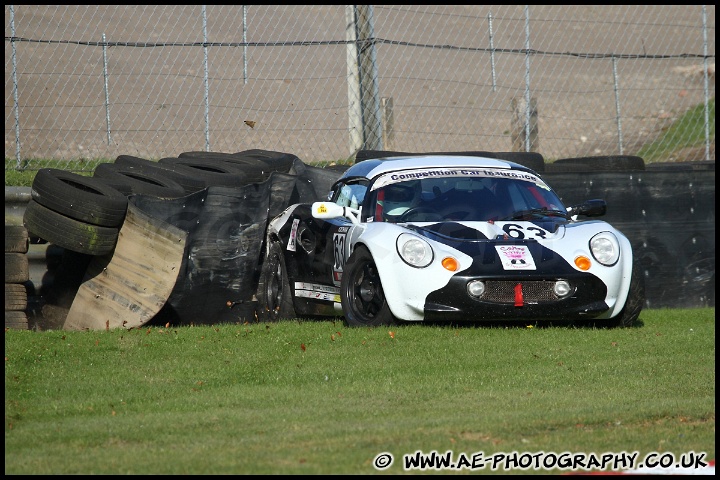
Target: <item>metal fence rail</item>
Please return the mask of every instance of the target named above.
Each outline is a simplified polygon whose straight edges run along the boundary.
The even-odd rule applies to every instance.
[[[308,162],[330,162],[349,158],[360,148],[423,151],[455,150],[538,151],[549,159],[576,156],[632,154],[661,137],[668,126],[692,108],[701,108],[705,122],[679,134],[687,147],[678,159],[659,148],[644,151],[650,158],[668,160],[715,160],[715,5],[524,6],[520,5],[243,6],[5,5],[5,168],[33,168],[32,159],[64,159],[71,170],[92,170],[95,161],[127,154],[156,159],[199,150],[234,152],[254,148],[291,152]]]

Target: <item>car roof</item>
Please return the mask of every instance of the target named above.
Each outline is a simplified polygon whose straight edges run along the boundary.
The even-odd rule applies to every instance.
[[[532,171],[526,167],[513,162],[486,157],[474,156],[440,155],[413,155],[364,160],[348,168],[340,178],[361,177],[372,178],[388,172],[420,168],[447,168],[452,167],[499,168]]]

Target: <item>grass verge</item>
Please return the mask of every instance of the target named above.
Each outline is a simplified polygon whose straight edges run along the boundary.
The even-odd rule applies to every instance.
[[[380,452],[394,453],[395,461],[384,473],[403,473],[402,456],[418,451],[492,454],[498,452],[639,452],[640,458],[650,452],[706,452],[706,459],[715,459],[715,309],[643,310],[640,327],[625,329],[599,329],[524,325],[503,327],[407,325],[394,328],[352,329],[337,321],[290,321],[262,324],[76,332],[5,330],[5,474],[377,474],[372,461]],[[520,472],[514,473],[559,473],[545,470]]]

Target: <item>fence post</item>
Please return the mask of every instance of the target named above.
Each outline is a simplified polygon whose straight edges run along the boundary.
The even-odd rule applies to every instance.
[[[106,36],[104,32],[102,35],[103,69],[105,99],[106,121],[107,139],[108,145],[112,145],[110,120],[109,99],[108,77],[107,58],[107,49]]]
[[[512,118],[511,119],[511,131],[512,151],[524,152],[527,151],[537,152],[539,148],[539,133],[537,115],[537,102],[535,98],[531,98],[529,109],[527,106],[525,98],[521,97],[516,97],[511,99]],[[530,134],[529,143],[526,142],[526,137],[528,130]],[[526,144],[529,144],[529,150],[526,149]]]
[[[381,99],[383,127],[382,129],[383,149],[388,150],[394,150],[394,122],[393,101],[393,97],[383,97]]]

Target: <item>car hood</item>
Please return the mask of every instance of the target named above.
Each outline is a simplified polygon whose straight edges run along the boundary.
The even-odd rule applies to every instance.
[[[566,219],[554,219],[531,221],[475,222],[443,222],[431,224],[407,224],[406,227],[426,237],[431,238],[442,243],[484,240],[508,240],[511,236],[508,232],[519,232],[523,230],[528,230],[536,234],[541,234],[542,238],[555,240],[563,237],[565,232]],[[512,239],[520,239],[520,233],[513,233]]]

